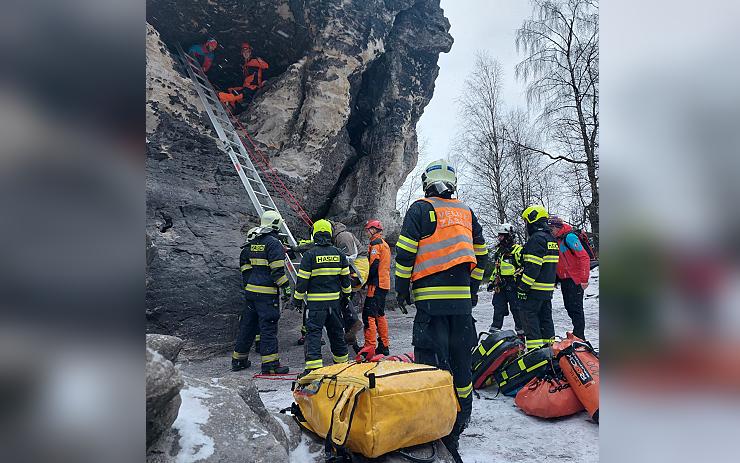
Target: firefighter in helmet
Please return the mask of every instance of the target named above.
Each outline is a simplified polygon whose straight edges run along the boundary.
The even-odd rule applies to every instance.
[[[421,175],[425,198],[415,201],[407,211],[396,246],[396,282],[397,300],[402,308],[411,303],[412,293],[416,309],[412,337],[416,361],[446,369],[452,373],[460,406],[460,411],[452,431],[443,441],[457,461],[461,461],[458,451],[459,437],[469,421],[472,409],[471,348],[477,343],[471,308],[477,304],[477,292],[483,275],[488,253],[481,226],[472,210],[460,200],[452,198],[456,190],[457,178],[455,170],[446,160],[438,160],[429,164]]]

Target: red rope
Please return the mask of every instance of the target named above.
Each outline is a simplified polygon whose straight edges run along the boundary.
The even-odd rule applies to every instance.
[[[263,173],[266,173],[269,181],[273,188],[302,220],[310,227],[314,224],[305,210],[304,210],[299,202],[280,178],[277,172],[271,165],[268,158],[259,148],[255,142],[241,123],[231,111],[227,105],[223,105],[228,113],[232,122],[234,122],[252,146],[251,151],[239,133],[238,134],[253,161],[256,159],[255,152],[259,155],[259,160],[258,164],[261,164]]]

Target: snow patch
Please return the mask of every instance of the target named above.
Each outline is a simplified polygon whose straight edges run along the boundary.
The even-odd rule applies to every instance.
[[[180,391],[182,401],[177,418],[172,427],[178,430],[180,451],[176,459],[176,463],[191,463],[209,458],[214,452],[214,440],[203,432],[201,428],[208,420],[210,416],[210,412],[200,399],[210,398],[211,396],[203,387],[188,387]]]
[[[300,442],[296,448],[290,455],[290,463],[302,463],[320,461],[324,461],[318,459],[323,456],[321,451],[313,452],[310,451],[310,445],[309,438],[302,434]]]

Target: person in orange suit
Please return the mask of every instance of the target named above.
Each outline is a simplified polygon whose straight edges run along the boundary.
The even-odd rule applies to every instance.
[[[379,220],[373,219],[367,222],[365,229],[370,239],[370,243],[368,252],[370,268],[366,285],[367,289],[367,296],[363,307],[364,345],[359,355],[364,356],[378,354],[389,355],[390,342],[388,332],[388,325],[385,313],[385,305],[386,297],[390,288],[390,266],[391,254],[389,246],[382,237],[383,226]],[[380,343],[375,339],[380,336]]]
[[[241,48],[241,52],[243,59],[243,63],[242,67],[244,78],[242,86],[228,88],[226,92],[219,92],[218,95],[220,101],[224,104],[228,104],[234,112],[237,110],[237,105],[249,103],[258,89],[263,87],[266,82],[262,73],[270,67],[264,59],[258,57],[252,58],[253,50],[251,45],[247,42],[243,42]]]

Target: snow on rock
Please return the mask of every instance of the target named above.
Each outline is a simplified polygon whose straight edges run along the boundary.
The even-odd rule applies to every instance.
[[[187,387],[181,391],[182,402],[177,420],[173,424],[173,428],[178,431],[180,451],[176,459],[176,463],[191,463],[208,458],[214,453],[214,440],[203,432],[202,426],[206,424],[210,415],[208,408],[204,405],[201,399],[210,398],[211,396],[204,387]]]
[[[497,394],[495,387],[478,391],[474,398],[471,422],[460,439],[460,451],[465,463],[488,463],[494,461],[541,462],[571,462],[586,463],[599,461],[599,426],[589,420],[585,412],[555,420],[546,420],[528,416],[516,407],[513,398]],[[280,414],[277,419],[289,441],[290,461],[321,462],[320,445],[300,432],[292,418]],[[280,321],[281,347],[281,361],[295,371],[303,368],[303,348],[293,342],[301,318],[293,313],[285,313]],[[255,379],[254,384],[266,409],[274,415],[292,403],[291,382]],[[411,337],[414,314],[413,308],[407,315],[387,310],[392,353],[412,352]],[[591,271],[590,285],[585,292],[586,337],[595,347],[599,347],[599,268]],[[182,365],[183,371],[209,378],[251,378],[256,369],[235,373],[228,371],[230,357],[225,356],[205,361],[190,362]],[[488,330],[492,317],[491,294],[483,289],[479,294],[479,304],[474,310],[478,331]],[[558,288],[553,296],[553,317],[557,334],[562,336],[573,327],[563,305],[562,296]],[[332,363],[328,343],[323,349],[324,362]],[[513,320],[510,316],[505,319],[504,328],[513,328]],[[259,364],[259,356],[252,354],[252,361]]]

